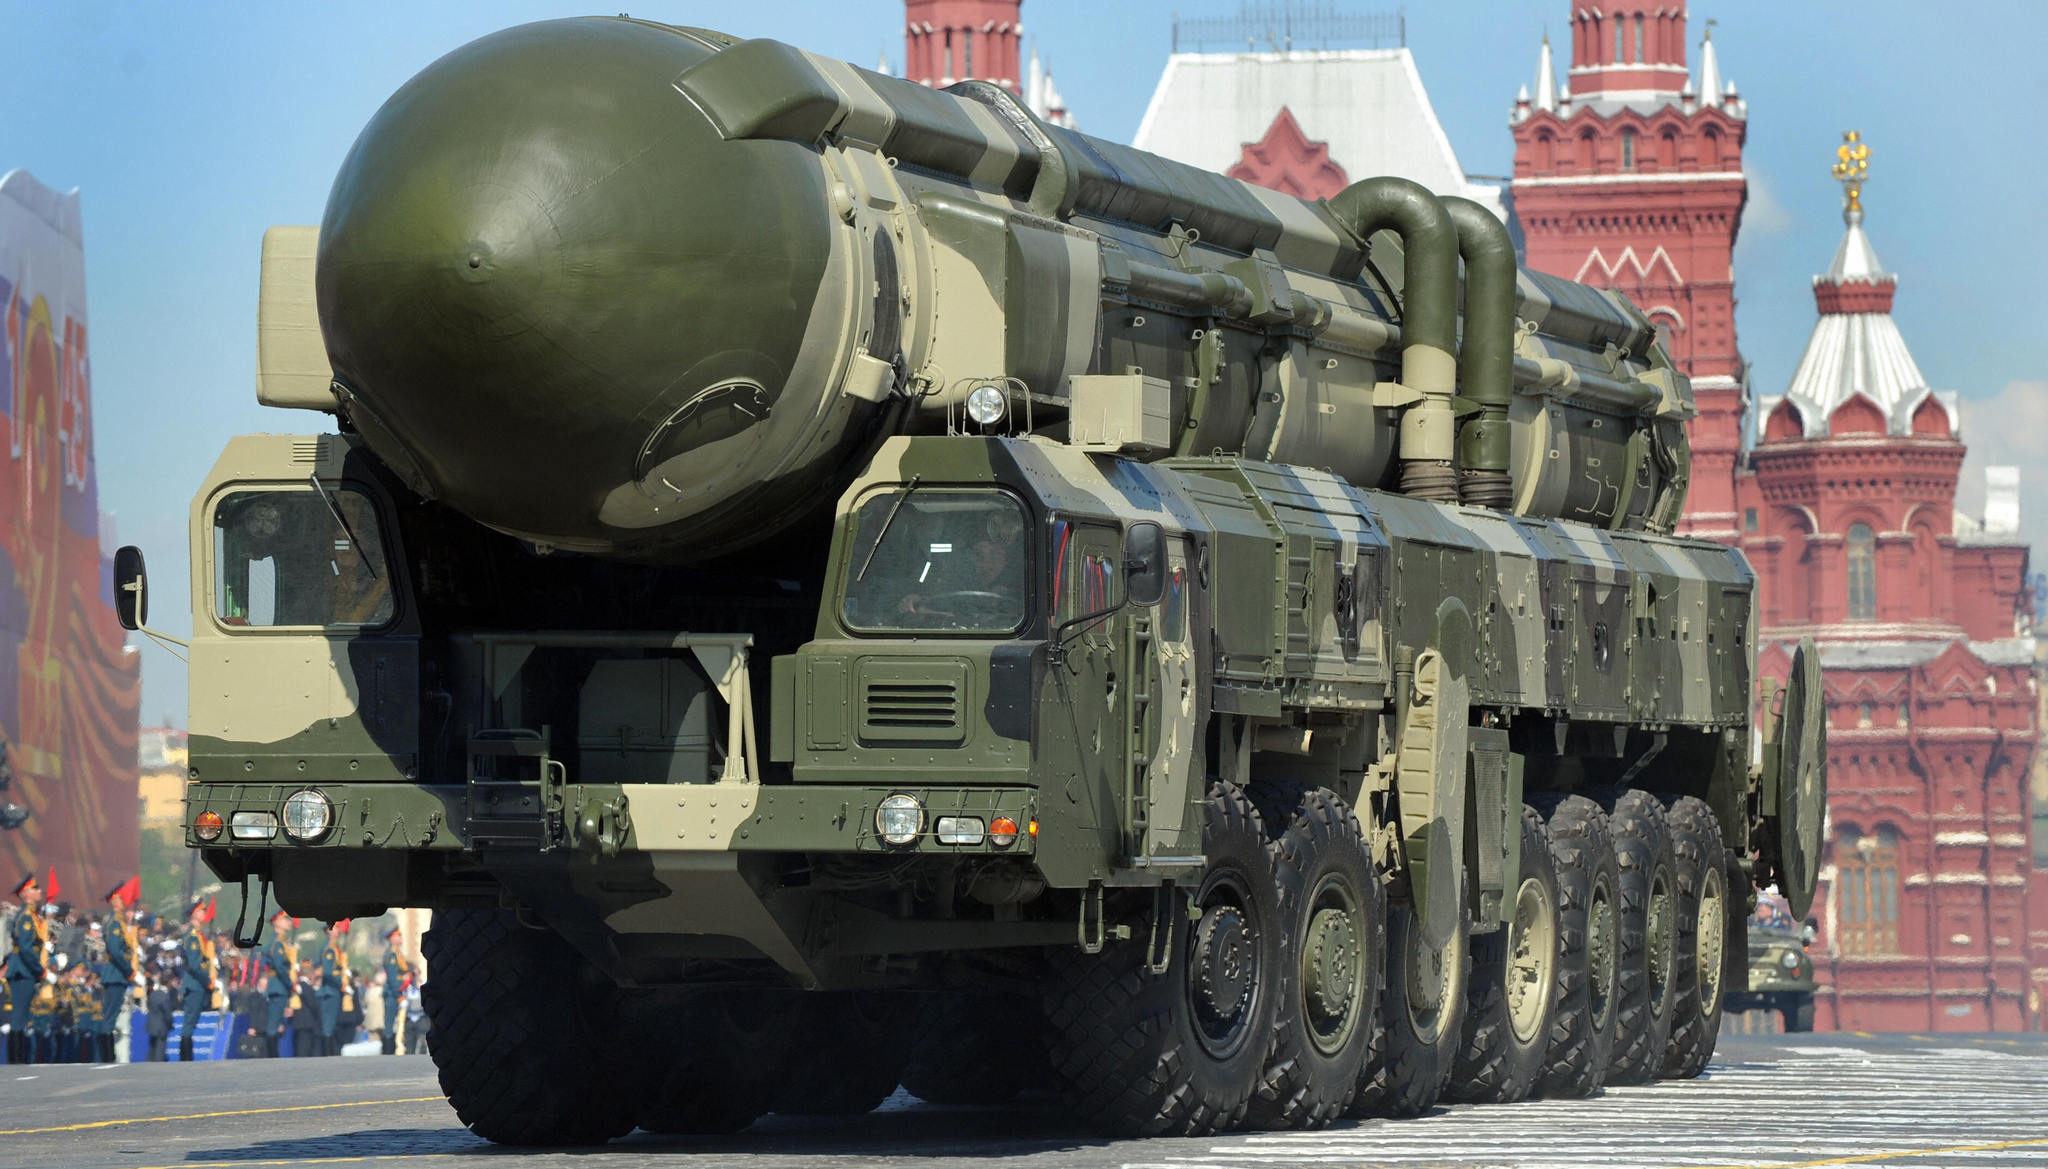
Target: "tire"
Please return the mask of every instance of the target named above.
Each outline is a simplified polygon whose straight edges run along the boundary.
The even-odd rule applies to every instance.
[[[1038,1003],[1009,996],[948,995],[933,1002],[920,1021],[909,1060],[900,1079],[902,1088],[921,1099],[933,1104],[987,1106],[1006,1103],[1022,1093],[1051,1083],[1044,1050],[1043,1024]]]
[[[612,1059],[617,990],[555,933],[522,927],[511,912],[457,909],[439,911],[422,944],[434,976],[421,991],[429,1026],[428,1046],[444,1093],[467,1129],[493,1143],[526,1146],[596,1145],[631,1131],[639,1099],[630,1059]]]
[[[1671,971],[1676,940],[1676,881],[1670,834],[1661,805],[1651,793],[1631,789],[1618,795],[1609,815],[1619,871],[1620,909],[1617,1032],[1614,1053],[1606,1080],[1607,1084],[1642,1084],[1655,1079],[1670,1040],[1675,984]]]
[[[1670,1037],[1658,1074],[1664,1079],[1696,1078],[1705,1069],[1715,1049],[1723,1010],[1724,973],[1727,965],[1727,914],[1732,891],[1728,882],[1728,865],[1719,825],[1711,809],[1703,800],[1688,796],[1667,800],[1666,815],[1671,835],[1677,885],[1677,925],[1673,965],[1674,999]]]
[[[1547,813],[1547,832],[1558,885],[1560,952],[1557,1001],[1553,1012],[1547,1067],[1538,1091],[1555,1099],[1592,1096],[1606,1080],[1616,1038],[1619,910],[1619,874],[1607,817],[1599,805],[1581,795],[1545,797],[1541,805]]]
[[[1340,1116],[1355,1094],[1376,1036],[1384,973],[1386,907],[1383,887],[1353,809],[1334,793],[1318,788],[1301,792],[1271,849],[1281,915],[1286,931],[1278,1041],[1247,1114],[1247,1127],[1319,1129]]]
[[[701,992],[679,1002],[669,995],[652,1001],[642,1020],[642,1031],[653,1040],[643,1064],[652,1089],[638,1115],[638,1127],[659,1134],[725,1134],[743,1129],[772,1108],[780,1091],[802,1012],[794,992],[728,990]]]
[[[1810,996],[1800,996],[1794,1001],[1789,1001],[1780,1009],[1785,1032],[1790,1033],[1804,1033],[1812,1031],[1814,1023],[1814,1003]]]
[[[1164,974],[1151,974],[1145,965],[1150,910],[1129,921],[1131,938],[1108,943],[1099,955],[1064,950],[1053,957],[1045,988],[1048,1054],[1066,1102],[1081,1118],[1108,1132],[1128,1136],[1205,1135],[1240,1122],[1273,1049],[1282,956],[1282,927],[1264,829],[1256,811],[1236,785],[1212,781],[1204,810],[1203,850],[1208,862],[1191,904],[1199,920],[1173,914],[1170,964]],[[1231,977],[1224,962],[1237,963],[1243,977]]]
[[[782,1086],[772,1107],[776,1113],[845,1116],[867,1114],[894,1093],[910,1056],[913,1017],[910,1002],[903,997],[861,992],[804,994],[799,1000],[799,1041],[791,1045]]]
[[[1491,933],[1474,938],[1461,1041],[1449,1092],[1454,1099],[1472,1103],[1508,1103],[1527,1099],[1544,1075],[1558,987],[1560,939],[1557,878],[1542,817],[1532,808],[1522,807],[1520,877],[1507,891],[1512,918]]]
[[[1359,1090],[1346,1114],[1357,1116],[1411,1117],[1427,1111],[1440,1100],[1453,1071],[1461,1036],[1463,1010],[1471,963],[1469,911],[1462,890],[1458,898],[1459,920],[1452,932],[1448,953],[1424,952],[1412,903],[1404,901],[1390,904],[1387,955],[1387,985],[1383,994],[1378,1044],[1369,1057]]]

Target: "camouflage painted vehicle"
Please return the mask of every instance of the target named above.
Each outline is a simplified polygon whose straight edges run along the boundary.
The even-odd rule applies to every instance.
[[[461,1119],[489,1139],[532,1144],[741,1127],[765,1111],[862,1111],[896,1087],[963,1102],[1055,1085],[1107,1131],[1192,1134],[1235,1125],[1320,1126],[1339,1116],[1698,1074],[1713,1049],[1724,972],[1739,977],[1751,877],[1811,882],[1823,781],[1813,655],[1790,678],[1785,741],[1752,770],[1753,574],[1737,551],[1669,534],[1683,506],[1691,396],[1643,315],[1619,296],[1517,269],[1506,230],[1479,206],[1381,178],[1312,204],[1042,123],[1002,88],[971,82],[940,93],[772,43],[621,18],[531,24],[479,40],[423,70],[364,129],[316,227],[273,229],[265,241],[259,397],[336,416],[339,434],[234,438],[194,501],[190,842],[223,879],[265,883],[293,913],[325,918],[428,905],[432,1052]],[[146,595],[133,554],[119,575],[131,620]]]
[[[1743,990],[1729,990],[1724,1007],[1729,1012],[1760,1010],[1779,1012],[1785,1032],[1811,1032],[1814,1020],[1815,968],[1807,949],[1812,937],[1812,926],[1798,923],[1781,900],[1763,895],[1748,922],[1748,968]]]

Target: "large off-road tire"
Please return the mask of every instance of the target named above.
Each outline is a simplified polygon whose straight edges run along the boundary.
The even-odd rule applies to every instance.
[[[1044,990],[1048,1053],[1063,1094],[1073,1111],[1096,1126],[1120,1135],[1203,1135],[1236,1124],[1243,1116],[1275,1042],[1275,1014],[1281,989],[1282,925],[1265,833],[1258,814],[1236,785],[1213,781],[1204,808],[1203,851],[1208,863],[1192,895],[1192,915],[1171,913],[1170,963],[1164,974],[1150,974],[1145,957],[1151,925],[1149,912],[1127,916],[1131,939],[1109,942],[1099,955],[1067,950],[1054,956]]]
[[[921,1099],[934,1104],[987,1106],[1005,1103],[1023,1092],[1050,1086],[1051,1076],[1046,1060],[1040,1004],[1012,996],[952,994],[931,1001],[919,1019],[910,1058],[901,1076],[901,1087]]]
[[[1292,809],[1275,809],[1288,819],[1271,847],[1281,916],[1287,932],[1278,1043],[1248,1110],[1248,1127],[1320,1129],[1341,1115],[1356,1092],[1375,1038],[1384,972],[1386,907],[1384,889],[1353,809],[1334,793],[1321,788],[1299,791]]]
[[[1814,1023],[1814,1002],[1811,994],[1785,995],[1781,1001],[1780,1011],[1784,1032],[1789,1033],[1803,1033],[1812,1031]]]
[[[1379,1043],[1370,1054],[1358,1092],[1346,1114],[1405,1117],[1423,1114],[1440,1100],[1452,1074],[1461,1037],[1463,1009],[1471,965],[1469,910],[1462,889],[1458,895],[1459,918],[1446,945],[1439,951],[1424,943],[1412,904],[1404,901],[1390,903],[1387,955],[1387,985],[1382,997]]]
[[[423,953],[434,974],[421,993],[429,1024],[428,1045],[442,1088],[464,1126],[493,1143],[528,1146],[595,1145],[632,1131],[640,1093],[632,1059],[618,1059],[617,989],[555,933],[523,927],[509,911],[441,910],[423,940]]]
[[[1527,1099],[1545,1073],[1551,1024],[1557,995],[1560,940],[1557,878],[1542,817],[1532,808],[1523,806],[1519,879],[1508,891],[1510,919],[1492,932],[1472,939],[1473,970],[1468,983],[1461,1042],[1448,1094],[1456,1100],[1475,1103],[1506,1103]]]
[[[1619,795],[1608,815],[1620,872],[1620,971],[1616,1046],[1607,1077],[1608,1084],[1642,1084],[1656,1078],[1670,1039],[1675,987],[1673,974],[1676,940],[1677,887],[1670,833],[1661,804],[1650,792],[1630,790]]]
[[[783,1083],[790,1053],[799,1040],[800,998],[796,992],[735,989],[701,992],[680,1001],[665,995],[636,1019],[648,1041],[645,1063],[651,1089],[638,1115],[638,1127],[660,1134],[722,1134],[741,1130],[772,1108]]]
[[[1546,1071],[1538,1091],[1550,1097],[1586,1097],[1599,1090],[1609,1069],[1616,1035],[1619,963],[1619,872],[1605,812],[1594,802],[1578,794],[1544,798],[1549,842],[1558,885],[1560,948],[1557,1001],[1553,1012]]]
[[[783,1114],[858,1115],[871,1111],[895,1091],[910,1056],[915,1004],[901,996],[866,992],[810,993],[799,997],[797,1037],[791,1045],[782,1086],[772,1110]]]
[[[1705,801],[1690,796],[1667,799],[1666,815],[1671,834],[1677,885],[1677,926],[1673,968],[1674,1000],[1670,1037],[1658,1074],[1665,1079],[1695,1078],[1704,1070],[1715,1049],[1723,1010],[1724,973],[1727,965],[1727,917],[1732,893],[1728,880],[1729,867],[1718,821]]]

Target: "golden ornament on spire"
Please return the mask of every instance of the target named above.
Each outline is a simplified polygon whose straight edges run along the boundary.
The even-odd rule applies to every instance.
[[[1832,168],[1832,175],[1843,184],[1846,194],[1848,211],[1861,213],[1860,192],[1867,175],[1870,150],[1861,140],[1860,131],[1852,130],[1843,134],[1844,143],[1836,149],[1837,161]]]

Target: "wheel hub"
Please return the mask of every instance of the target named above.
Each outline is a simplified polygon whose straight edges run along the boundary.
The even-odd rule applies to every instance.
[[[1725,935],[1726,890],[1724,880],[1719,872],[1710,870],[1703,875],[1696,939],[1696,970],[1702,1010],[1709,1015],[1721,996],[1721,980],[1724,957]]]
[[[1517,1040],[1526,1045],[1535,1042],[1555,985],[1554,963],[1557,950],[1554,907],[1548,894],[1539,881],[1532,879],[1523,881],[1517,893],[1515,912],[1510,928],[1507,992],[1510,1023]]]
[[[1208,906],[1197,926],[1195,950],[1195,997],[1197,1005],[1210,1017],[1220,1022],[1234,1020],[1243,1010],[1252,983],[1254,962],[1254,940],[1245,916],[1236,906],[1224,904]]]
[[[1306,933],[1303,960],[1303,978],[1305,998],[1312,1011],[1326,1019],[1341,1018],[1348,1010],[1356,992],[1359,952],[1357,935],[1350,915],[1337,908],[1324,908],[1313,914]]]

